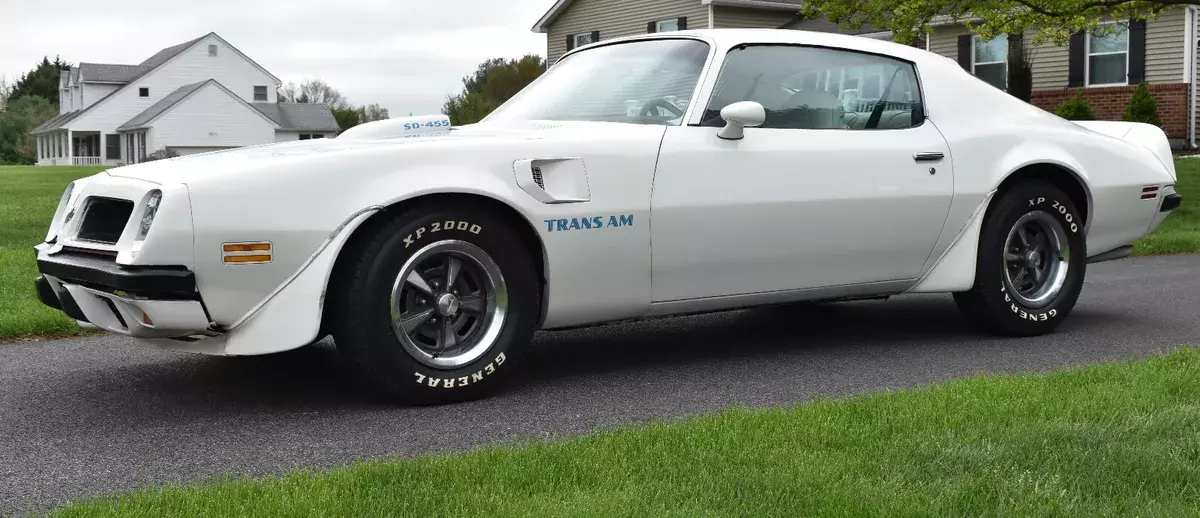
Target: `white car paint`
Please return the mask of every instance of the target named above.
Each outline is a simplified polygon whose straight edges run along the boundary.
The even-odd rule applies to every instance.
[[[67,288],[99,313],[103,297],[136,320],[142,311],[156,324],[123,326],[102,315],[91,323],[163,348],[224,355],[266,354],[303,346],[317,337],[331,271],[349,236],[381,209],[426,195],[468,195],[514,212],[540,241],[545,287],[542,328],[559,328],[632,318],[787,301],[966,290],[973,282],[980,222],[997,187],[1012,173],[1030,164],[1053,164],[1073,172],[1088,191],[1086,234],[1089,256],[1117,249],[1152,231],[1163,220],[1157,206],[1175,182],[1170,153],[1161,129],[1129,123],[1075,124],[1034,108],[970,76],[953,61],[916,48],[847,35],[771,30],[700,30],[620,38],[578,48],[564,56],[642,39],[696,39],[707,43],[711,52],[680,126],[576,121],[498,121],[446,129],[438,116],[381,121],[356,127],[337,138],[281,143],[195,155],[116,168],[79,181],[51,228],[91,196],[109,196],[138,202],[121,241],[109,246],[73,239],[79,219],[63,227],[57,242],[38,245],[40,259],[53,257],[65,248],[117,253],[116,263],[131,266],[180,265],[194,272],[201,301],[165,305],[92,289]],[[697,127],[727,51],[746,42],[829,46],[892,56],[916,64],[927,112],[925,123],[909,129],[881,131],[811,131],[747,127],[741,140],[720,139],[718,127]],[[222,262],[223,243],[271,242],[271,262],[231,266]],[[155,188],[164,192],[159,211],[144,243],[133,242],[146,196]],[[1144,185],[1159,186],[1163,194],[1152,202],[1138,199]],[[941,161],[916,162],[913,153],[943,152]],[[542,166],[545,189],[532,180],[532,166]]]

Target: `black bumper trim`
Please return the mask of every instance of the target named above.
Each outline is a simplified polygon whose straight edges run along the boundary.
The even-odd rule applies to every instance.
[[[1166,212],[1171,211],[1179,207],[1182,201],[1183,196],[1177,193],[1173,193],[1165,196],[1160,207],[1160,212]]]
[[[88,322],[88,320],[79,306],[70,293],[65,289],[55,290],[43,274],[35,278],[35,286],[40,300],[46,305],[52,308],[60,310],[68,316],[79,321]]]
[[[44,275],[39,275],[35,280],[35,287],[39,298],[42,303],[52,308],[61,310],[62,309],[59,297]]]
[[[184,267],[133,267],[118,265],[113,258],[88,254],[61,252],[52,256],[39,258],[37,262],[41,274],[107,291],[119,291],[165,300],[198,300],[194,274]]]

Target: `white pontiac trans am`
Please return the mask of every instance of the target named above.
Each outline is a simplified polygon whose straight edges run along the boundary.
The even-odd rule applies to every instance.
[[[440,115],[361,124],[334,139],[265,145],[118,167],[69,184],[37,255],[40,300],[87,325],[130,336],[155,347],[217,355],[260,355],[296,349],[329,335],[361,380],[396,400],[425,405],[492,395],[518,367],[534,330],[780,303],[877,298],[906,293],[952,293],[968,321],[1006,336],[1048,333],[1068,316],[1080,293],[1087,263],[1128,256],[1130,243],[1154,230],[1181,201],[1167,138],[1156,126],[1118,122],[1070,122],[1021,101],[969,75],[952,60],[912,47],[859,37],[785,30],[698,30],[620,38],[577,48],[480,123],[456,128]]]

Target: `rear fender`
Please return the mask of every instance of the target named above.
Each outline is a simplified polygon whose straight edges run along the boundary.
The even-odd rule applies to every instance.
[[[1016,172],[1033,165],[1054,165],[1071,172],[1084,187],[1090,209],[1092,202],[1085,174],[1079,164],[1061,148],[1036,142],[1031,142],[1017,146],[1004,155],[988,175],[979,177],[987,180],[973,185],[967,175],[956,174],[956,193],[947,227],[949,229],[952,221],[963,221],[957,232],[948,239],[949,244],[941,247],[942,252],[908,292],[913,293],[936,293],[968,291],[974,283],[979,241],[983,221],[1003,182]],[[1082,231],[1086,234],[1092,218],[1088,218]]]

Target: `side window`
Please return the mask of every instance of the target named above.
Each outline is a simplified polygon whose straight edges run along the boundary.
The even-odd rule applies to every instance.
[[[844,50],[799,46],[756,45],[731,50],[727,56],[702,121],[703,126],[723,126],[720,110],[733,102],[754,101],[763,105],[768,116],[762,128],[797,129],[836,129],[855,130],[900,129],[919,125],[923,119],[921,97],[914,67],[911,63],[883,56]]]

